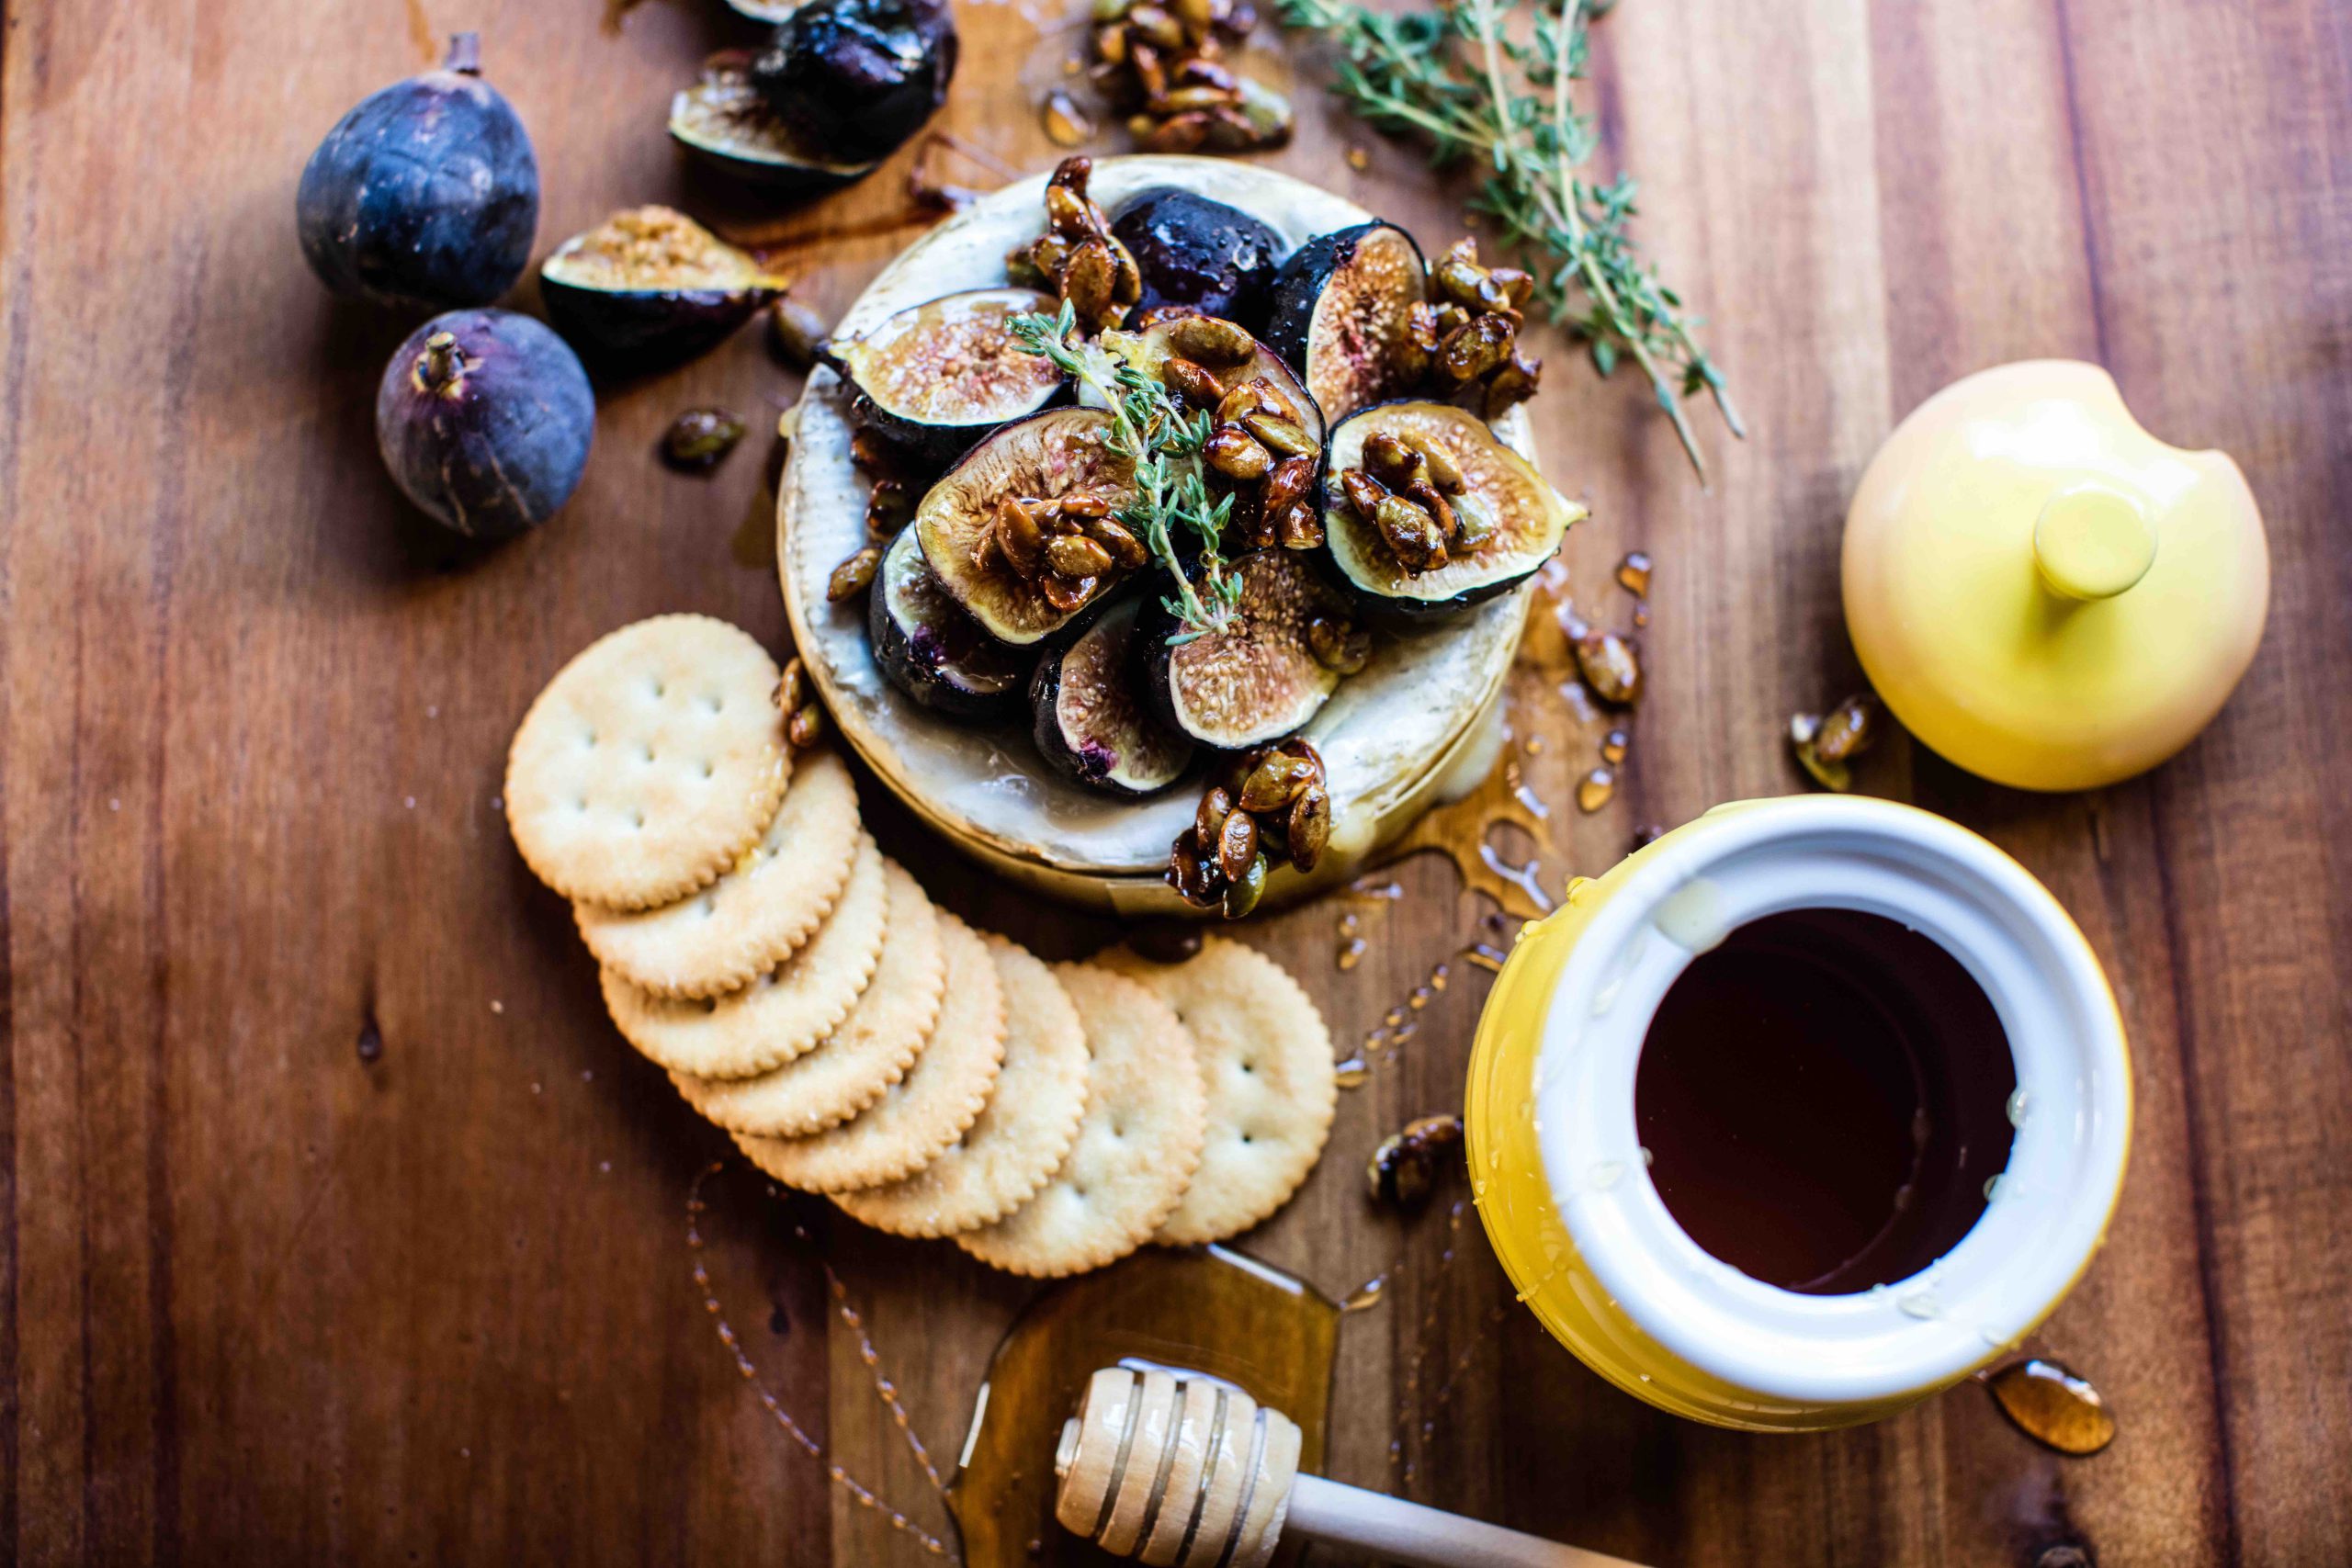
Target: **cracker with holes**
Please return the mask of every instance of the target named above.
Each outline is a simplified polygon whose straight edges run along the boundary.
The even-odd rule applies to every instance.
[[[841,897],[814,936],[780,964],[725,997],[695,1000],[657,997],[638,988],[609,968],[602,973],[605,1004],[621,1033],[645,1056],[670,1070],[711,1078],[751,1077],[798,1057],[830,1035],[845,1019],[876,972],[886,932],[887,886],[883,858],[870,838],[861,837],[855,866]]]
[[[1305,1179],[1319,1157],[1334,1117],[1338,1092],[1331,1040],[1318,1010],[1289,974],[1251,947],[1209,935],[1195,957],[1167,966],[1119,949],[1097,960],[1143,983],[1173,1009],[1193,1036],[1207,1106],[1207,1132],[1201,1168],[1182,1203],[1159,1228],[1155,1240],[1172,1245],[1213,1242],[1241,1234],[1276,1212]]]
[[[974,1124],[988,1102],[1004,1059],[1005,998],[987,948],[980,936],[950,913],[936,912],[946,956],[945,994],[934,1029],[904,1077],[859,1115],[826,1131],[796,1139],[735,1134],[738,1146],[765,1173],[787,1185],[808,1190],[833,1192],[895,1182],[927,1166]]]
[[[790,766],[782,719],[774,704],[780,671],[759,643],[739,628],[706,616],[675,614],[641,621],[607,635],[573,658],[534,701],[511,742],[504,788],[505,814],[519,852],[539,879],[575,901],[639,909],[676,900],[715,880],[759,840],[784,795]]]
[[[1063,1276],[1107,1265],[1140,1247],[1181,1201],[1200,1163],[1205,1130],[1204,1100],[1189,1036],[1175,1013],[1145,986],[1093,964],[1060,964],[1054,970],[1079,1012],[1091,1053],[1087,1109],[1070,1152],[1043,1188],[1023,1206],[992,1225],[956,1235],[957,1246],[991,1266],[1031,1276]]]
[[[706,998],[738,989],[782,962],[817,930],[848,882],[858,847],[859,815],[854,789],[845,764],[829,752],[799,760],[780,808],[759,841],[714,883],[681,900],[647,910],[624,910],[586,903],[575,904],[575,918],[584,942],[601,964],[640,989],[663,998]]]
[[[707,1119],[728,1131],[775,1136],[799,1136],[820,1132],[854,1117],[902,1078],[934,1030],[947,984],[945,955],[939,919],[920,886],[905,869],[886,857],[887,908],[883,945],[873,976],[842,1022],[811,1050],[764,1074],[739,1079],[701,1078],[673,1072],[671,1078],[687,1102]]]
[[[853,1217],[876,1228],[907,1236],[938,1237],[991,1224],[1032,1197],[1058,1166],[1075,1140],[1085,1106],[1089,1058],[1085,1034],[1075,1007],[1047,964],[1001,935],[983,934],[1005,996],[1006,1032],[1004,1062],[987,1108],[957,1142],[917,1173],[888,1185],[835,1194],[834,1201]]]

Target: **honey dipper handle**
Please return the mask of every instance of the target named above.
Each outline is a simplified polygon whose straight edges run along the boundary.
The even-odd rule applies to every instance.
[[[1621,1559],[1565,1545],[1309,1475],[1299,1474],[1291,1495],[1285,1530],[1420,1568],[1639,1568]]]

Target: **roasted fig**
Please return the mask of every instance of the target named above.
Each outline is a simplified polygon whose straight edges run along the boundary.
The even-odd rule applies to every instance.
[[[1315,656],[1308,631],[1316,618],[1346,615],[1338,595],[1323,583],[1309,559],[1295,552],[1271,548],[1243,556],[1225,568],[1238,579],[1240,587],[1225,630],[1193,631],[1181,626],[1174,613],[1157,595],[1148,603],[1141,620],[1139,664],[1146,698],[1170,727],[1202,744],[1223,750],[1240,750],[1291,734],[1313,717],[1339,682],[1340,675]]]
[[[1134,637],[1141,601],[1130,599],[1105,609],[1067,649],[1048,649],[1038,663],[1028,690],[1036,744],[1045,760],[1076,782],[1108,794],[1134,796],[1154,793],[1175,782],[1189,765],[1194,750],[1193,741],[1164,725],[1142,700],[1136,677]]]
[[[1273,278],[1286,248],[1272,228],[1239,209],[1177,187],[1160,186],[1136,195],[1115,216],[1112,231],[1134,256],[1143,276],[1142,311],[1180,307],[1230,320],[1254,331],[1265,319]]]
[[[1329,562],[1369,611],[1418,618],[1455,613],[1510,590],[1558,552],[1568,526],[1586,513],[1561,497],[1531,464],[1498,442],[1482,419],[1451,404],[1408,400],[1370,408],[1334,425],[1329,445],[1324,525]],[[1383,450],[1402,454],[1411,474],[1383,468]]]
[[[680,212],[658,205],[624,210],[563,243],[541,265],[542,296],[550,319],[568,339],[587,352],[620,361],[672,361],[701,353],[727,337],[789,283]]]
[[[514,536],[543,522],[570,498],[582,475],[595,420],[593,392],[580,361],[562,339],[536,319],[495,309],[445,312],[418,328],[393,355],[380,381],[375,413],[379,444],[385,465],[408,499],[443,525],[467,537],[492,541]]]
[[[1026,660],[993,639],[945,592],[923,558],[913,529],[900,531],[885,551],[868,605],[869,627],[875,656],[887,679],[913,701],[950,717],[978,722],[1003,718],[1019,709]]]
[[[1409,395],[1421,385],[1429,367],[1429,350],[1415,330],[1416,307],[1425,304],[1427,276],[1422,254],[1408,233],[1392,224],[1375,221],[1310,240],[1283,264],[1273,282],[1270,313],[1263,337],[1299,374],[1329,420],[1339,421],[1376,402]]]
[[[478,35],[456,34],[444,67],[380,89],[345,114],[315,150],[303,170],[297,194],[298,233],[306,260],[330,290],[390,303],[447,307],[487,303],[505,293],[526,267],[538,218],[539,183],[534,151],[522,123],[505,99],[481,78]]]
[[[749,81],[776,116],[798,134],[804,143],[844,161],[877,161],[911,138],[944,103],[957,61],[959,39],[946,0],[807,0],[793,8],[749,65]]]
[[[1142,332],[1102,333],[1102,345],[1159,379],[1167,380],[1170,360],[1180,359],[1214,376],[1220,391],[1263,378],[1298,415],[1298,421],[1308,442],[1320,447],[1326,435],[1324,413],[1288,364],[1261,342],[1240,343],[1245,334],[1235,334],[1235,347],[1241,350],[1239,357],[1228,357],[1195,340],[1204,321],[1216,325],[1220,320],[1180,311],[1164,313]],[[1182,385],[1170,389],[1197,406],[1215,409],[1217,403],[1207,400],[1207,387],[1193,390]]]
[[[785,194],[818,192],[848,184],[873,171],[874,159],[838,160],[774,111],[751,82],[752,51],[731,50],[714,54],[705,63],[698,82],[673,96],[668,125],[672,137],[703,162],[748,183]]]
[[[1046,357],[1026,352],[1006,325],[1012,316],[1054,309],[1048,296],[1023,288],[1001,288],[959,293],[896,312],[857,339],[831,344],[826,354],[854,389],[853,416],[920,462],[943,467],[1000,425],[1041,411],[1060,393],[1065,378]]]
[[[1112,417],[1102,410],[1066,406],[1008,424],[977,445],[927,492],[910,528],[946,592],[998,640],[1019,647],[1032,646],[1059,631],[1142,562],[1100,542],[1097,527],[1137,497],[1133,463],[1108,448]],[[1074,574],[1066,568],[1094,566],[1100,553],[1101,570]]]

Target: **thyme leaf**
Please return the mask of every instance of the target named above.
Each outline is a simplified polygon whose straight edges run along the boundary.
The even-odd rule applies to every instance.
[[[1042,356],[1093,393],[1113,418],[1105,446],[1134,467],[1137,498],[1114,515],[1140,538],[1170,575],[1176,592],[1164,603],[1181,625],[1178,641],[1227,628],[1238,598],[1239,580],[1227,570],[1221,545],[1232,502],[1229,495],[1212,502],[1203,479],[1199,455],[1212,430],[1207,412],[1186,412],[1160,383],[1135,366],[1076,337],[1076,313],[1066,300],[1056,317],[1032,311],[1009,318],[1008,328],[1025,352]],[[1198,539],[1195,572],[1188,573],[1174,546],[1179,528]]]
[[[1276,0],[1284,27],[1321,34],[1338,48],[1332,92],[1377,130],[1420,141],[1439,170],[1476,164],[1486,171],[1468,207],[1491,222],[1537,279],[1537,299],[1553,320],[1587,340],[1593,367],[1604,377],[1628,358],[1645,374],[1703,486],[1706,469],[1682,400],[1708,395],[1735,438],[1746,436],[1721,370],[1693,336],[1697,322],[1630,238],[1636,184],[1623,173],[1603,185],[1581,172],[1600,148],[1594,120],[1577,107],[1572,85],[1587,74],[1589,24],[1611,7],[1591,0],[1530,0],[1532,22],[1519,30],[1511,26],[1523,0],[1429,0],[1429,8],[1381,14],[1351,0]]]

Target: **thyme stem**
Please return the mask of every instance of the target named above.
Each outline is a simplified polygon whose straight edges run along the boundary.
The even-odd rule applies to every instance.
[[[1012,318],[1008,326],[1026,352],[1042,355],[1096,395],[1113,420],[1110,448],[1132,463],[1140,496],[1120,514],[1138,530],[1174,583],[1178,598],[1170,604],[1188,637],[1225,629],[1229,621],[1222,556],[1218,549],[1227,507],[1210,508],[1199,474],[1198,452],[1207,434],[1207,419],[1191,420],[1175,405],[1161,384],[1124,365],[1105,378],[1103,353],[1074,350],[1069,342],[1075,326],[1074,310],[1065,302],[1057,318],[1034,312]],[[1200,573],[1216,604],[1204,603],[1174,548],[1170,523],[1182,523],[1203,537]]]
[[[1681,399],[1705,389],[1735,438],[1747,433],[1719,369],[1697,342],[1678,298],[1638,254],[1626,230],[1634,210],[1632,182],[1622,175],[1605,186],[1593,186],[1576,172],[1598,144],[1592,124],[1576,107],[1572,83],[1584,77],[1589,28],[1600,10],[1590,0],[1534,0],[1534,42],[1514,39],[1510,22],[1518,0],[1432,0],[1431,9],[1377,13],[1352,0],[1278,0],[1284,26],[1319,33],[1337,44],[1341,60],[1332,90],[1376,129],[1420,137],[1440,165],[1475,159],[1488,170],[1474,205],[1501,224],[1505,243],[1551,257],[1538,292],[1554,318],[1589,340],[1596,369],[1607,376],[1621,357],[1630,358],[1647,379],[1703,487],[1707,469]]]

